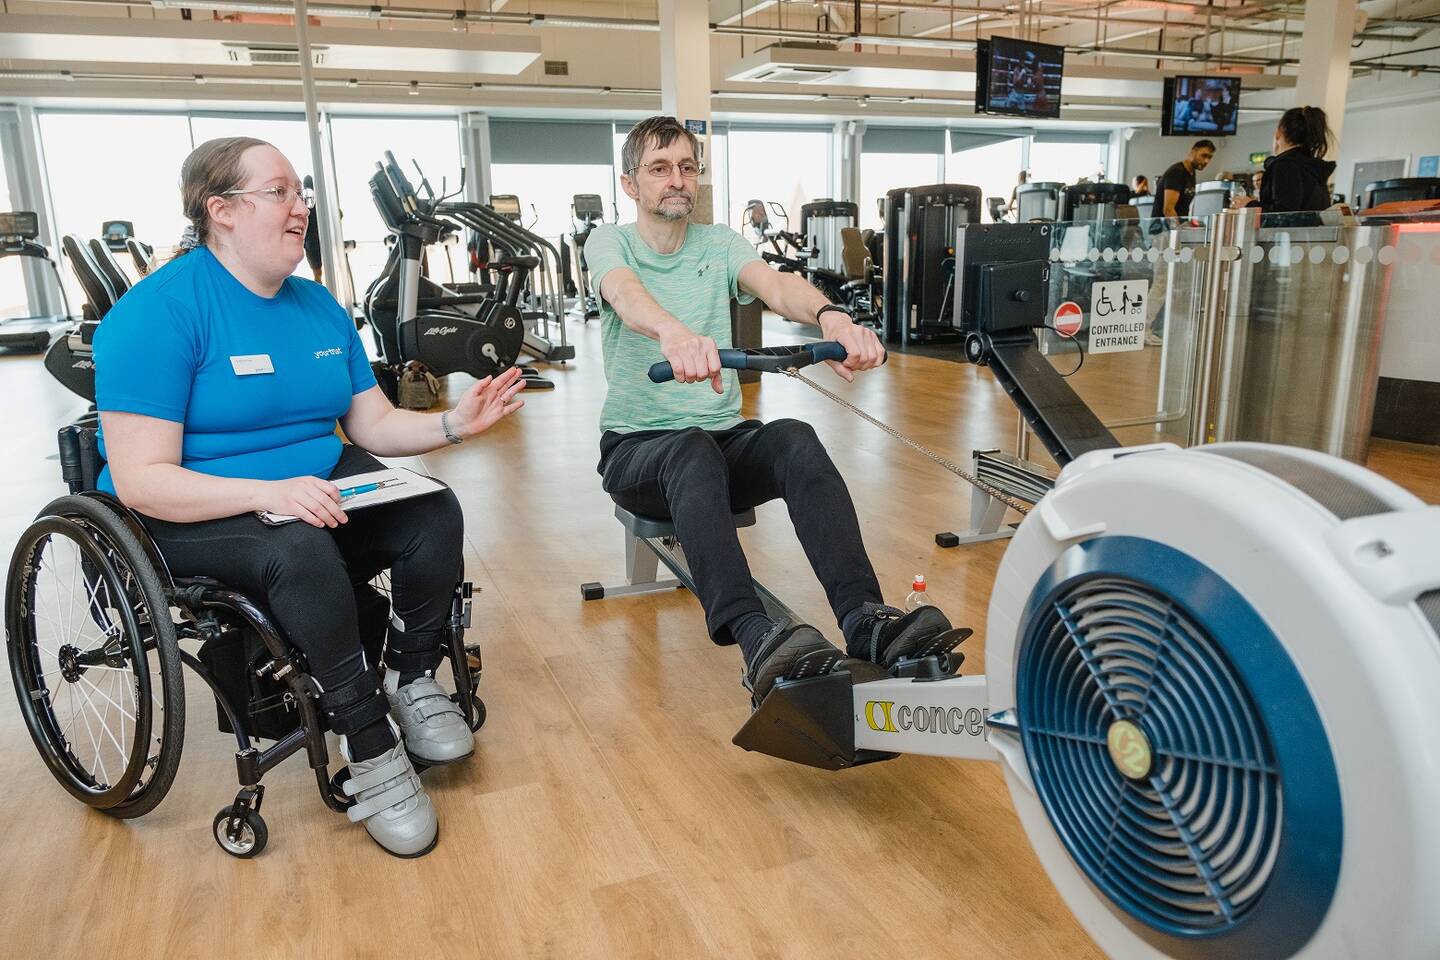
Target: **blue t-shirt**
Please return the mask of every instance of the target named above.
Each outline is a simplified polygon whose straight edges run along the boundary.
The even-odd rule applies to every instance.
[[[106,315],[95,335],[96,405],[101,412],[128,412],[181,423],[184,427],[181,466],[198,472],[223,477],[277,480],[305,475],[328,476],[338,461],[342,444],[335,432],[337,420],[347,414],[354,396],[377,384],[353,321],[322,285],[292,275],[272,299],[247,290],[206,248],[197,248],[133,286]],[[108,466],[99,477],[100,489],[114,493]]]

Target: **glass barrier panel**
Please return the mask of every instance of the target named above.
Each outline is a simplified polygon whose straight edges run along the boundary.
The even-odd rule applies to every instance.
[[[1060,222],[1053,224],[1046,330],[1040,333],[1040,349],[1079,395],[1125,446],[1167,441],[1184,444],[1190,433],[1191,380],[1203,297],[1208,231],[1187,221],[1152,219]],[[1031,447],[1030,458],[1040,460],[1044,453]],[[1079,323],[1071,337],[1055,331],[1069,331]]]
[[[1207,423],[1202,440],[1249,440],[1300,446],[1364,463],[1374,422],[1379,378],[1432,383],[1440,380],[1440,342],[1433,299],[1440,263],[1435,259],[1440,220],[1434,217],[1356,217],[1335,210],[1308,214],[1222,215],[1215,261],[1223,276],[1211,289],[1215,327],[1206,349],[1215,392],[1205,405]],[[1403,389],[1385,399],[1391,406],[1403,400]]]

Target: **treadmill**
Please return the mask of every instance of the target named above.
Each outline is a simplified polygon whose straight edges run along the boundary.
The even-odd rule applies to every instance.
[[[39,231],[38,216],[32,212],[0,212],[0,259],[11,257],[27,257],[47,262],[56,273],[56,278],[68,315],[69,309],[68,299],[55,262],[44,245],[37,242]],[[0,319],[0,348],[16,352],[37,353],[45,351],[56,334],[71,322],[70,316],[37,316]]]

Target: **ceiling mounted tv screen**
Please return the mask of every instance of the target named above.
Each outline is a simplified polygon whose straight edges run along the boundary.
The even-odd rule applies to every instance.
[[[1242,79],[1234,77],[1176,76],[1165,78],[1162,105],[1162,134],[1166,136],[1230,136],[1236,133]]]
[[[1031,118],[1058,118],[1060,113],[1064,47],[997,36],[980,42],[978,49],[976,106],[977,112]]]

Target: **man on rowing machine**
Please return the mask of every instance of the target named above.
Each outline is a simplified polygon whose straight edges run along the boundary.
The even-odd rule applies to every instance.
[[[730,299],[748,303],[756,298],[790,319],[819,325],[825,338],[842,343],[849,356],[831,367],[844,379],[882,364],[885,353],[875,334],[797,275],[773,272],[738,233],[726,226],[690,223],[700,172],[696,138],[671,116],[647,118],[631,130],[623,147],[621,185],[637,207],[637,223],[598,226],[587,243],[587,261],[602,299],[602,332],[608,392],[602,412],[601,472],[604,488],[620,506],[637,514],[671,519],[685,552],[713,641],[740,646],[745,662],[743,680],[757,706],[778,679],[821,674],[835,669],[847,656],[886,665],[924,653],[952,625],[934,606],[906,613],[884,604],[847,488],[811,426],[789,418],[768,423],[743,419],[737,375],[721,369],[718,348],[731,345]],[[732,514],[777,498],[784,499],[802,546],[827,595],[845,640],[844,654],[811,625],[772,621],[766,615],[738,540]],[[646,377],[650,365],[669,360],[678,382],[703,386],[657,389]]]

